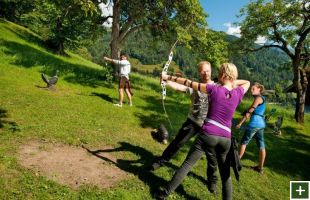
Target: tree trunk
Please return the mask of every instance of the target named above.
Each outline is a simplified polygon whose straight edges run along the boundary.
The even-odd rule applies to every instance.
[[[120,0],[116,0],[112,2],[114,2],[113,9],[113,15],[112,30],[110,47],[111,49],[111,57],[114,59],[119,59],[120,55],[120,43],[119,39],[120,31],[120,23],[119,25],[120,17]],[[117,66],[114,66],[114,78],[117,76],[118,72]]]
[[[303,73],[302,69],[299,68],[299,63],[301,63],[297,60],[294,60],[293,62],[294,74],[294,84],[297,95],[295,111],[295,120],[299,123],[304,123],[304,117],[305,103],[307,87],[307,80],[306,73]]]
[[[115,59],[119,59],[120,57],[120,45],[117,40],[113,40],[113,38],[110,44],[111,52],[111,58]],[[118,66],[114,64],[113,63],[114,66],[113,75],[115,79],[118,75]]]
[[[64,55],[62,56],[66,55],[64,49],[64,45],[65,37],[64,37],[62,21],[60,18],[61,17],[58,17],[56,23],[56,29],[57,31],[56,40],[55,42],[57,46],[57,53],[60,55]]]
[[[300,123],[304,123],[304,114],[305,104],[306,92],[304,91],[300,91],[302,92],[297,92],[297,99],[295,113],[295,120]]]
[[[57,49],[57,52],[59,55],[66,56],[66,54],[64,50],[64,42],[60,41],[59,41]]]

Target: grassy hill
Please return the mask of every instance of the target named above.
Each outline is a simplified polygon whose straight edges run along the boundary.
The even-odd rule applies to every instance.
[[[161,71],[163,67],[166,62],[164,62],[160,64],[153,64],[155,65],[148,64],[150,65],[143,64],[137,59],[133,58],[129,58],[129,60],[132,66],[133,71],[137,72],[141,74],[146,74],[144,75],[155,73],[153,72],[157,70],[158,74],[162,72]],[[179,72],[181,71],[178,65],[173,61],[172,61],[169,66],[169,71],[172,72]]]
[[[153,141],[149,133],[163,122],[168,126],[167,120],[164,116],[161,101],[159,80],[132,73],[132,80],[134,96],[133,101],[135,106],[131,107],[126,105],[122,108],[115,107],[111,104],[118,100],[117,85],[106,82],[108,69],[90,62],[70,52],[68,57],[57,56],[45,48],[39,36],[24,28],[6,21],[0,21],[0,143],[0,199],[152,199],[150,193],[171,179],[174,172],[184,159],[193,141],[186,145],[176,156],[168,166],[162,168],[155,172],[148,172],[142,168],[152,162],[153,156],[161,154],[166,146]],[[31,170],[21,166],[17,159],[18,146],[32,140],[42,140],[46,142],[56,142],[79,147],[83,144],[93,148],[100,148],[108,146],[121,149],[111,154],[127,165],[121,168],[129,174],[129,178],[116,186],[108,189],[100,189],[94,186],[86,185],[74,190],[36,174]],[[289,180],[310,180],[310,147],[309,124],[310,116],[306,115],[305,126],[294,124],[293,115],[293,109],[278,108],[276,115],[285,115],[282,132],[283,136],[277,137],[271,134],[271,129],[266,129],[267,156],[265,173],[260,175],[246,168],[241,171],[241,182],[237,183],[233,177],[234,199],[287,199],[289,195]],[[206,159],[202,158],[195,166],[180,188],[169,199],[221,199],[221,195],[211,195],[207,190],[203,182],[206,172]],[[187,116],[189,100],[185,94],[178,94],[168,90],[166,102],[166,108],[173,125],[172,138]],[[42,71],[51,76],[57,68],[60,72],[60,78],[55,91],[43,89],[44,84],[39,76]],[[253,140],[247,151],[242,164],[250,167],[257,162],[257,149]],[[250,101],[244,101],[238,110],[243,111]],[[236,112],[236,119],[240,119],[240,113]],[[241,133],[236,132],[237,136],[241,138]],[[268,106],[268,111],[273,107]]]

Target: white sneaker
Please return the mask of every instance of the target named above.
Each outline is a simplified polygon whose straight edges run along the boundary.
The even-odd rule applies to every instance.
[[[129,103],[130,108],[132,106],[134,105],[131,103]]]
[[[118,107],[122,107],[122,104],[118,104],[120,103],[116,104],[113,104],[113,105]]]

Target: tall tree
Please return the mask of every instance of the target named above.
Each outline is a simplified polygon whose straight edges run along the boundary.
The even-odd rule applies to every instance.
[[[297,97],[295,113],[295,118],[297,122],[302,123],[304,122],[304,112],[306,95],[308,82],[307,78],[306,69],[309,63],[309,49],[310,42],[308,37],[310,30],[310,4],[308,0],[274,0],[270,1],[264,0],[259,0],[250,3],[241,10],[241,16],[245,16],[245,19],[240,23],[241,27],[241,43],[246,50],[251,51],[255,51],[266,48],[277,48],[283,51],[289,56],[294,76],[293,83],[297,93]],[[266,38],[268,42],[261,46],[253,45],[255,40],[260,36]]]
[[[184,39],[189,39],[189,35],[185,33],[190,25],[191,27],[191,31],[198,27],[204,29],[206,25],[205,19],[206,15],[203,11],[198,0],[160,0],[156,1],[152,0],[142,0],[138,1],[134,0],[112,0],[105,3],[113,5],[113,15],[105,17],[113,19],[112,26],[111,41],[110,45],[112,58],[118,58],[120,53],[121,46],[130,34],[142,28],[150,28],[157,33],[168,30],[178,32],[178,37]]]

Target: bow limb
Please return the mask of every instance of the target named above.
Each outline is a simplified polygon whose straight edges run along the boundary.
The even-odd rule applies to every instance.
[[[166,97],[166,82],[163,80],[161,80],[162,92],[162,103],[164,112],[167,118],[171,129],[172,129],[172,125],[168,115],[166,111],[164,101]],[[178,41],[178,39],[177,39],[171,48],[170,51],[168,58],[168,60],[165,64],[163,68],[163,69],[162,73],[166,73],[166,74],[168,73],[168,69],[170,65],[173,58],[173,50],[175,47]]]
[[[178,42],[178,38],[172,46],[170,50],[169,57],[168,55],[168,60],[165,64],[163,68],[162,73],[168,73],[168,69],[170,65],[173,58],[173,50]],[[166,86],[165,88],[166,83],[163,79],[161,82],[162,90],[163,88],[162,95],[163,101],[166,97]]]

